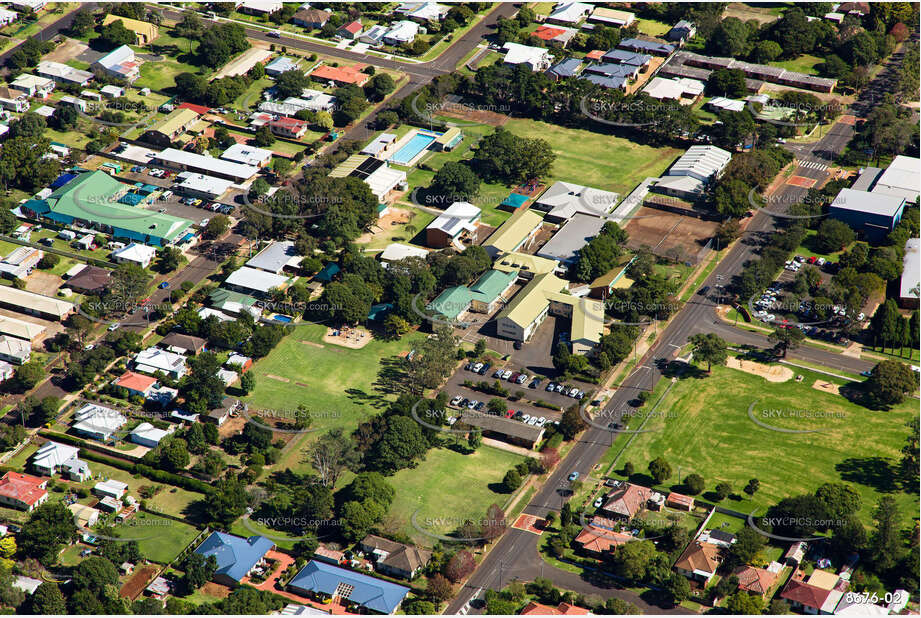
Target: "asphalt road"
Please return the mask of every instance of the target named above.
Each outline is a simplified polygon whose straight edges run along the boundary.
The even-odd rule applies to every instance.
[[[630,591],[611,589],[602,592],[583,577],[573,582],[573,574],[546,566],[536,552],[537,535],[510,528],[485,558],[457,596],[447,607],[444,614],[456,614],[463,609],[468,613],[479,613],[483,610],[468,605],[473,598],[480,598],[484,588],[501,589],[515,579],[530,581],[543,575],[564,588],[621,598],[655,613],[683,610],[654,607],[639,603]],[[605,420],[619,420],[623,414],[634,410],[630,403],[640,391],[651,390],[662,376],[663,361],[673,360],[691,335],[700,332],[715,332],[735,343],[767,344],[766,338],[717,321],[713,300],[695,295],[671,321],[652,348],[648,351],[614,394],[605,409]],[[745,263],[755,257],[771,234],[782,220],[770,212],[782,213],[805,196],[807,188],[785,185],[775,193],[771,204],[755,213],[742,240],[733,247],[702,285],[715,289],[719,285],[728,285],[742,270]],[[569,473],[576,471],[585,479],[613,442],[610,430],[589,427],[569,454],[525,508],[524,513],[542,517],[550,510],[560,510]],[[797,161],[830,165],[854,135],[854,126],[839,122],[832,126],[821,140],[810,146],[797,148]],[[865,361],[805,346],[787,353],[789,359],[802,359],[828,367],[851,371],[861,371],[873,366]],[[888,83],[897,64],[890,63],[867,88],[870,93],[878,91],[881,83]],[[820,181],[827,175],[824,169],[799,166],[794,174]],[[864,116],[881,99],[871,94],[859,98],[858,112]]]
[[[31,37],[30,38],[42,41],[47,41],[54,38],[63,31],[67,30],[73,22],[75,10],[67,13],[56,21],[51,23]],[[18,46],[9,49],[0,55],[0,67],[3,67],[4,73],[9,71],[5,68],[7,59],[17,50]],[[98,3],[86,3],[80,5],[80,9],[86,8],[93,10],[98,7]]]

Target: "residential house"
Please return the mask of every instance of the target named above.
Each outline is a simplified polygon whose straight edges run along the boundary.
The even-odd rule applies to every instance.
[[[110,77],[131,83],[140,77],[140,67],[141,63],[136,59],[134,50],[126,45],[122,45],[98,60],[92,66],[101,71]]]
[[[545,22],[548,23],[566,25],[574,25],[586,18],[595,9],[594,5],[581,2],[561,2],[556,4],[550,14],[546,17]]]
[[[530,601],[521,611],[519,615],[539,615],[543,616],[550,615],[591,615],[590,610],[564,602],[559,603],[556,607],[541,604],[535,601]]]
[[[573,542],[579,552],[585,555],[601,560],[608,559],[617,548],[637,539],[631,535],[615,531],[616,521],[596,516],[590,520],[589,524],[582,529]]]
[[[371,76],[362,70],[368,66],[360,63],[355,65],[334,67],[323,63],[311,72],[310,76],[313,80],[324,82],[331,82],[338,86],[353,84],[357,86],[363,86]]]
[[[426,227],[426,245],[433,248],[444,248],[450,246],[463,250],[463,246],[459,241],[464,232],[469,233],[474,233],[482,215],[482,210],[468,202],[454,202]]]
[[[10,88],[24,92],[30,97],[45,99],[54,90],[56,85],[54,80],[49,78],[23,73],[9,84]]]
[[[582,66],[582,61],[578,58],[567,58],[558,62],[549,68],[545,74],[553,80],[558,81],[578,75]]]
[[[131,442],[150,448],[156,448],[162,440],[173,433],[175,425],[171,425],[169,430],[160,429],[147,422],[143,422],[136,427],[128,436]]]
[[[388,615],[395,614],[410,590],[409,588],[353,571],[311,559],[288,584],[289,590],[297,594],[322,600],[337,599],[340,604],[362,608],[370,612]]]
[[[662,100],[672,100],[680,102],[690,104],[697,100],[704,93],[704,83],[698,80],[685,78],[676,78],[670,79],[656,76],[644,87],[643,92],[655,99]]]
[[[636,38],[628,38],[622,40],[618,45],[619,48],[631,51],[659,56],[667,56],[673,53],[676,49],[674,45],[667,44],[656,41],[652,41]]]
[[[402,243],[390,243],[378,257],[384,267],[388,267],[391,263],[412,257],[420,258],[424,260],[430,252],[425,249]]]
[[[134,359],[134,364],[137,371],[151,374],[155,374],[159,371],[174,379],[180,378],[187,373],[186,360],[184,356],[153,347],[150,347],[137,353]]]
[[[109,441],[118,430],[127,422],[127,418],[116,410],[106,407],[91,403],[86,403],[74,414],[72,428],[78,435],[103,442]]]
[[[250,369],[253,365],[253,359],[235,352],[230,354],[224,365],[234,369],[240,374],[244,373]]]
[[[3,86],[0,89],[0,105],[5,110],[12,112],[22,113],[28,110],[30,106],[27,95],[22,91],[13,89],[9,87]]]
[[[696,35],[696,27],[692,22],[685,20],[679,20],[668,32],[665,36],[666,39],[671,42],[676,43],[682,47],[685,43]]]
[[[592,24],[598,24],[610,27],[619,27],[617,28],[627,27],[633,24],[635,20],[635,15],[628,11],[618,10],[600,6],[596,6],[586,21]]]
[[[507,42],[502,46],[506,53],[503,62],[512,66],[523,64],[529,67],[532,71],[537,72],[546,70],[551,64],[551,57],[547,49],[519,44],[514,42]]]
[[[577,32],[575,29],[560,26],[541,25],[530,35],[544,42],[545,46],[563,49],[567,47],[570,42]]]
[[[179,137],[188,131],[199,122],[201,114],[189,108],[176,108],[154,127],[143,132],[137,140],[161,148],[169,148],[174,142],[178,141]]]
[[[193,551],[197,554],[207,557],[214,556],[217,562],[217,569],[213,578],[215,582],[226,586],[235,587],[245,578],[250,576],[256,567],[264,564],[266,554],[274,550],[275,546],[271,540],[261,536],[253,536],[246,538],[215,531]]]
[[[247,266],[243,266],[232,273],[224,282],[223,287],[246,294],[250,294],[258,298],[269,297],[272,290],[285,288],[289,282],[289,278],[282,275],[261,270]]]
[[[111,270],[93,265],[87,265],[76,274],[67,280],[67,287],[77,292],[85,294],[100,294],[111,285]]]
[[[157,25],[149,22],[131,19],[120,16],[109,14],[103,20],[102,25],[106,26],[115,21],[121,21],[125,28],[135,33],[135,45],[143,47],[150,43],[158,37],[159,29]]]
[[[604,503],[599,511],[602,515],[613,518],[627,520],[631,520],[647,508],[647,504],[653,496],[654,492],[648,488],[627,482],[623,482],[606,495]]]
[[[127,371],[112,382],[113,386],[126,389],[130,396],[139,396],[147,399],[156,388],[157,382],[156,378],[131,371]]]
[[[733,573],[739,580],[739,589],[764,598],[778,579],[780,566],[777,562],[774,570],[769,570],[746,565],[738,567]]]
[[[411,545],[400,543],[374,535],[367,535],[359,544],[359,548],[366,554],[370,555],[378,571],[392,576],[412,580],[427,565],[432,555],[430,551]]]
[[[258,253],[246,262],[245,266],[261,270],[278,275],[286,271],[293,273],[297,271],[303,258],[298,254],[293,241],[271,241]]]
[[[94,527],[98,521],[100,513],[98,509],[85,505],[76,503],[68,505],[68,508],[72,514],[78,527],[84,529]]]
[[[47,479],[33,476],[13,471],[7,471],[0,479],[0,505],[2,505],[29,512],[46,501],[48,497],[47,486]]]
[[[404,20],[392,24],[384,34],[382,38],[383,42],[388,45],[397,46],[413,43],[421,28],[418,23],[411,21]]]
[[[673,566],[675,571],[693,581],[706,585],[713,577],[722,560],[721,547],[696,540],[691,542]]]
[[[78,482],[83,482],[92,475],[87,464],[78,458],[79,448],[72,446],[49,441],[43,444],[34,454],[30,465],[36,471],[45,476],[52,476],[56,473],[61,473],[62,476]]]
[[[0,9],[0,27],[4,27],[17,21],[19,17],[18,13],[5,9]]]
[[[297,62],[286,56],[279,56],[264,66],[265,73],[271,77],[277,77],[283,73],[297,69]]]
[[[131,243],[123,247],[112,252],[112,257],[118,264],[129,263],[134,264],[146,269],[156,255],[156,251],[155,247],[143,244]]]
[[[237,10],[243,13],[260,16],[263,15],[270,15],[283,9],[283,3],[279,0],[243,0],[239,5]]]
[[[271,162],[273,154],[271,150],[254,147],[239,143],[235,143],[224,151],[219,158],[236,163],[262,168],[268,166]]]
[[[358,38],[363,29],[360,21],[356,20],[344,24],[337,29],[336,34],[339,38],[347,40],[354,40]]]
[[[16,0],[9,3],[9,6],[14,9],[21,12],[34,12],[36,13],[40,11],[48,4],[48,0]]]
[[[292,23],[308,29],[319,29],[326,25],[330,18],[330,13],[326,11],[318,9],[303,9],[296,12],[292,17]]]
[[[273,120],[268,123],[269,127],[273,134],[293,139],[299,139],[304,136],[309,129],[309,123],[295,118],[281,116]]]
[[[377,24],[365,31],[359,36],[358,41],[373,47],[379,47],[384,44],[384,37],[390,27],[381,24]]]
[[[779,595],[781,599],[786,600],[793,610],[806,614],[819,615],[831,615],[843,595],[841,592],[816,586],[799,579],[792,577]]]
[[[450,6],[433,2],[423,2],[419,3],[414,2],[401,4],[394,12],[403,14],[410,19],[416,20],[421,23],[432,22],[437,22],[443,20],[450,10]]]

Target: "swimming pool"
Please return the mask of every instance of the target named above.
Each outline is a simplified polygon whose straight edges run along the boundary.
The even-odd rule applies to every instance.
[[[284,315],[280,314],[277,314],[272,317],[272,319],[278,322],[285,323],[291,323],[293,319],[289,316]]]
[[[428,133],[417,132],[410,140],[395,153],[391,156],[390,161],[396,164],[403,165],[407,165],[434,142],[437,137],[436,135]]]

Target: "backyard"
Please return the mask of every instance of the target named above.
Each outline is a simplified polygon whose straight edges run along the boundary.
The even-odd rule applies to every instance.
[[[742,498],[723,500],[723,506],[742,512],[762,511],[785,497],[811,492],[825,482],[845,482],[861,495],[862,502],[859,516],[869,525],[872,512],[883,493],[893,492],[904,514],[913,511],[917,497],[898,491],[894,467],[898,465],[899,452],[908,435],[907,423],[916,413],[916,403],[909,401],[885,412],[871,411],[834,394],[812,387],[819,378],[842,386],[847,382],[796,368],[796,373],[804,376],[802,382],[769,383],[761,377],[717,365],[710,376],[680,379],[656,410],[658,430],[638,434],[617,463],[618,472],[630,460],[648,483],[652,480],[645,472],[648,462],[662,455],[677,473],[668,482],[696,471],[706,480],[705,499],[719,481],[727,481]],[[781,429],[812,430],[807,434],[785,433],[760,426],[749,415],[749,406],[755,403],[752,414],[761,422]],[[740,491],[751,477],[760,479],[760,489],[752,498]]]
[[[165,564],[171,561],[199,534],[198,530],[191,525],[145,512],[139,512],[136,516],[114,527],[115,536],[123,537],[138,540],[139,550],[143,556],[154,562]]]

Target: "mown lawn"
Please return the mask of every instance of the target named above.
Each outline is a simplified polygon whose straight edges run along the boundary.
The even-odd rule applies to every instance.
[[[511,119],[504,127],[520,137],[539,137],[549,142],[557,156],[551,174],[544,181],[565,181],[616,192],[624,197],[643,180],[650,176],[660,176],[682,152],[678,149],[666,147],[655,147],[638,144],[626,139],[585,130],[568,128],[543,122],[525,119]]]
[[[350,431],[385,407],[391,398],[390,393],[383,393],[375,387],[382,360],[410,350],[411,344],[406,340],[396,342],[373,340],[361,349],[350,349],[321,342],[327,327],[318,324],[306,323],[299,326],[278,345],[267,357],[256,362],[254,368],[257,385],[254,391],[245,399],[252,409],[269,410],[281,415],[296,410],[301,403],[311,411],[313,418],[312,428],[324,431],[338,426]]]
[[[824,58],[806,54],[793,59],[782,61],[775,61],[768,63],[772,66],[781,67],[785,69],[810,75],[818,75],[817,65],[824,63]]]
[[[483,519],[489,506],[494,503],[503,506],[510,496],[500,489],[503,476],[510,468],[523,460],[523,456],[482,445],[472,454],[464,455],[446,448],[432,449],[417,467],[401,470],[387,480],[397,491],[389,512],[390,518],[401,523],[404,531],[418,542],[431,546],[437,540],[419,531],[411,522],[412,514],[418,510],[416,521],[419,528],[439,534],[449,533],[462,525],[465,519]]]
[[[203,494],[164,484],[158,483],[139,475],[133,475],[126,471],[93,461],[88,462],[94,477],[83,485],[90,490],[99,480],[108,479],[113,479],[129,484],[128,494],[140,499],[138,489],[143,486],[157,485],[161,488],[159,492],[151,498],[145,499],[145,503],[150,510],[164,513],[171,516],[183,517],[187,516],[188,507],[193,503],[203,499]],[[77,485],[75,482],[69,485]]]
[[[114,527],[115,536],[138,540],[139,550],[143,556],[154,562],[165,564],[171,561],[199,534],[198,530],[191,525],[145,512],[140,512],[132,518]]]
[[[805,375],[802,382],[769,383],[763,378],[725,367],[714,367],[712,375],[701,378],[686,377],[675,384],[646,427],[661,429],[638,434],[617,465],[618,472],[628,460],[633,463],[639,474],[651,481],[645,473],[648,462],[662,455],[671,465],[675,475],[664,484],[677,483],[678,466],[683,477],[695,471],[707,481],[704,495],[724,480],[744,499],[723,501],[723,506],[747,513],[755,509],[761,512],[785,497],[813,491],[825,482],[845,482],[862,496],[860,516],[869,525],[872,511],[883,493],[893,493],[900,506],[904,521],[916,510],[917,496],[900,492],[895,480],[900,450],[910,433],[906,425],[917,412],[917,403],[912,399],[888,411],[874,411],[858,406],[843,397],[814,389],[813,384],[820,378],[839,383],[845,382],[799,369],[795,373]],[[760,422],[784,429],[819,431],[797,434],[779,432],[758,425],[749,417],[748,408],[755,401],[753,414]],[[760,479],[760,490],[751,499],[741,491],[751,477]]]

